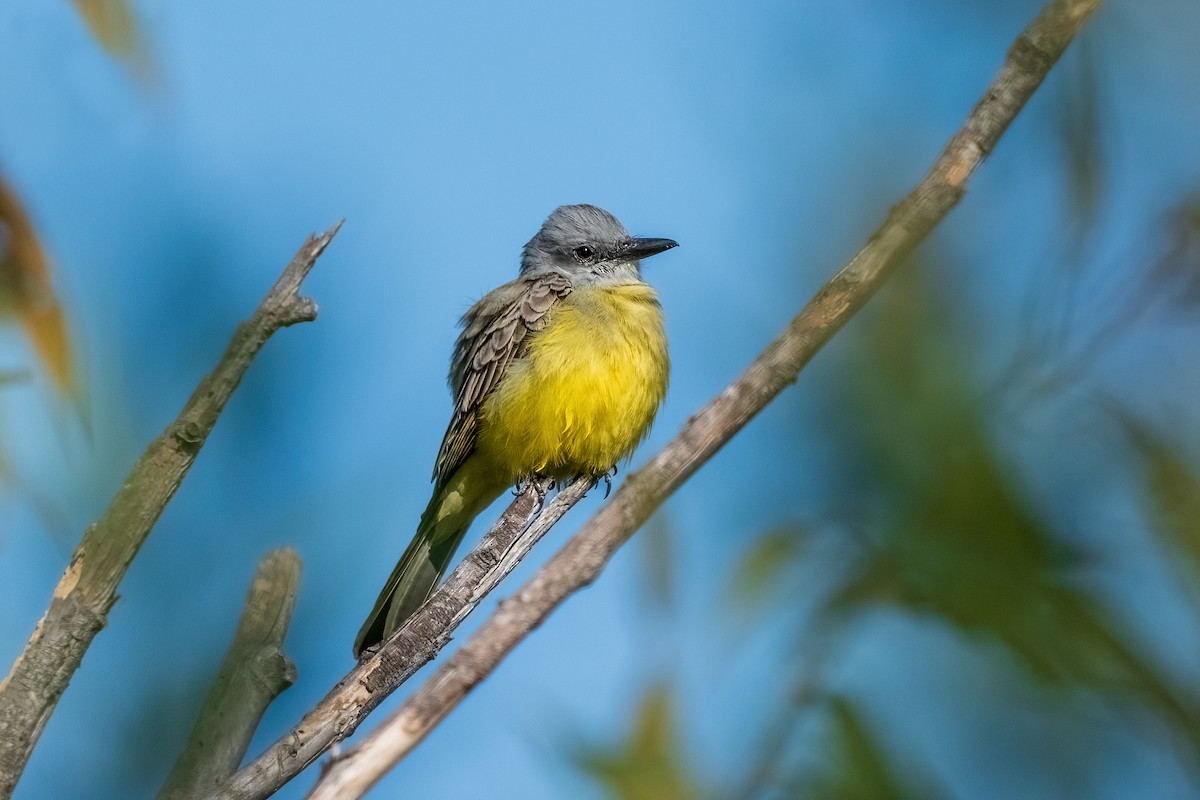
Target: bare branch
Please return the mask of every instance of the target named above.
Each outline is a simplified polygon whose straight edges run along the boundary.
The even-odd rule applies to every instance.
[[[87,529],[55,591],[48,609],[0,687],[0,800],[9,798],[48,719],[96,634],[104,627],[124,574],[191,466],[227,402],[262,346],[279,328],[316,319],[316,303],[298,293],[301,284],[340,227],[341,222],[322,235],[309,237],[249,320],[240,325],[214,371],[203,379],[173,424],[151,443],[134,467],[103,516]]]
[[[159,793],[158,800],[184,800],[214,789],[238,769],[263,713],[272,701],[295,681],[296,668],[283,652],[283,644],[292,616],[301,577],[301,560],[290,547],[272,551],[262,559],[253,578],[233,640],[186,745]]]
[[[477,632],[425,684],[369,736],[328,769],[310,795],[311,800],[346,800],[360,797],[408,753],[537,626],[571,594],[595,580],[611,556],[685,480],[798,376],[799,371],[868,299],[890,274],[964,196],[966,184],[1097,6],[1100,0],[1053,0],[1015,41],[1000,72],[924,179],[891,212],[860,253],[816,294],[782,334],[725,390],[694,416],[667,446],[627,480],[613,498],[513,597],[505,600]]]
[[[352,734],[370,712],[447,645],[455,628],[512,569],[543,535],[594,485],[592,480],[580,478],[565,488],[534,517],[551,483],[542,478],[523,489],[480,542],[456,568],[447,580],[392,638],[354,667],[293,729],[235,775],[212,798],[266,798],[319,757],[328,747]]]

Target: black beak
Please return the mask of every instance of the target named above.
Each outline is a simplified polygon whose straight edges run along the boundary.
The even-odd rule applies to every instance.
[[[643,259],[663,252],[678,246],[676,241],[664,238],[633,238],[622,254],[626,259]]]

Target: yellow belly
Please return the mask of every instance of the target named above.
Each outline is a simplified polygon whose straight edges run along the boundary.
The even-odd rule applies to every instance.
[[[565,478],[580,473],[600,475],[627,457],[647,433],[667,390],[669,361],[660,305],[651,286],[641,285],[577,288],[553,310],[548,326],[533,337],[526,355],[512,363],[494,392],[482,406],[477,451],[509,473],[511,481],[534,474]]]

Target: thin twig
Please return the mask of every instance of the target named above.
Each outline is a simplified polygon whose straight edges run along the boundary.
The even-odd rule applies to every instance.
[[[967,183],[1101,0],[1053,0],[1015,41],[1000,72],[921,183],[892,210],[859,254],[818,292],[786,329],[729,387],[691,418],[674,440],[629,478],[609,502],[511,598],[503,601],[495,612],[433,676],[376,730],[327,770],[310,795],[310,800],[346,800],[360,797],[407,754],[540,623],[571,594],[595,580],[611,556],[687,478],[796,378],[815,353],[854,315],[890,274],[963,197]]]
[[[265,798],[318,758],[334,743],[348,737],[374,708],[446,646],[454,629],[513,568],[543,535],[595,484],[591,479],[580,478],[563,489],[535,515],[551,483],[545,479],[527,484],[483,538],[424,605],[395,634],[376,651],[364,658],[289,732],[241,770],[210,798]]]
[[[232,643],[219,670],[190,737],[158,795],[159,800],[185,800],[213,790],[239,767],[264,711],[278,695],[295,682],[296,668],[283,652],[283,644],[293,613],[301,575],[301,559],[291,548],[280,548],[264,557],[255,572]]]
[[[87,529],[53,595],[50,606],[0,686],[0,800],[9,798],[47,721],[96,634],[104,628],[122,578],[162,512],[179,487],[229,399],[262,346],[280,328],[315,319],[318,308],[312,300],[299,294],[299,287],[340,227],[340,222],[321,236],[310,236],[250,318],[239,326],[214,371],[203,379],[175,421],[151,444],[135,465],[103,516]]]

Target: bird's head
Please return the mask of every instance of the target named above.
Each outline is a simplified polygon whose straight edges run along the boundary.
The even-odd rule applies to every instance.
[[[561,206],[551,213],[538,232],[524,247],[520,272],[523,276],[554,272],[566,275],[577,285],[634,283],[641,281],[640,260],[677,246],[672,239],[632,237],[620,222],[608,212],[593,205],[582,204]]]

